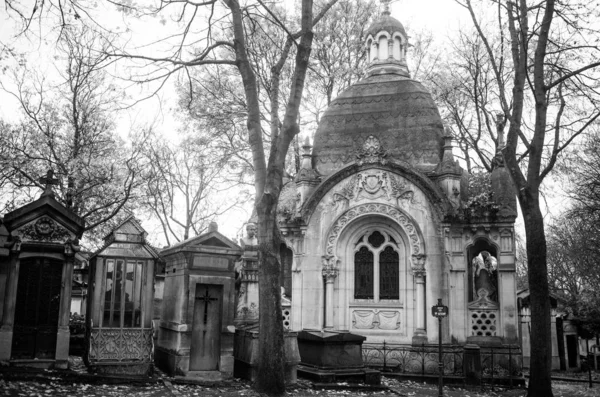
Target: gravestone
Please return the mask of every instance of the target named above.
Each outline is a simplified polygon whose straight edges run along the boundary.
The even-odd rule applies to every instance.
[[[235,284],[234,265],[242,253],[241,247],[218,232],[216,223],[211,223],[208,232],[160,251],[166,263],[164,290],[155,356],[155,364],[169,374],[209,380],[229,378],[233,373],[233,347],[235,299]]]
[[[47,187],[39,199],[5,215],[3,221],[8,235],[3,247],[9,251],[0,252],[1,284],[3,293],[0,298],[2,321],[0,328],[0,363],[45,368],[67,368],[69,347],[69,328],[72,280],[75,253],[80,250],[78,243],[84,231],[84,221],[74,213],[66,208],[55,199],[51,186],[58,183],[50,170],[47,177],[39,179]]]

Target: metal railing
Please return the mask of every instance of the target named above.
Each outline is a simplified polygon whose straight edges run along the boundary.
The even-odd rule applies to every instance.
[[[422,376],[439,374],[438,363],[438,346],[427,344],[416,345],[385,343],[378,344],[368,343],[362,346],[363,361],[366,366],[379,369],[385,372],[389,372]],[[500,383],[504,386],[512,387],[517,385],[516,379],[523,379],[523,371],[522,351],[518,345],[505,345],[496,347],[481,347],[480,352],[481,373],[480,378],[482,383],[493,386]],[[443,369],[443,375],[463,377],[464,346],[458,345],[442,345]]]
[[[363,344],[362,348],[363,356],[363,361],[366,366],[377,368],[387,371],[401,373],[420,374],[422,375],[439,373],[438,364],[438,346],[426,344],[416,345],[384,343],[378,344]],[[447,375],[462,375],[463,369],[463,356],[464,350],[462,346],[458,345],[443,345],[443,372]]]
[[[517,345],[504,345],[496,347],[482,347],[480,352],[481,356],[482,382],[493,385],[498,382],[500,378],[504,379],[508,379],[509,385],[512,388],[515,378],[522,378],[523,374],[523,364],[521,348]]]

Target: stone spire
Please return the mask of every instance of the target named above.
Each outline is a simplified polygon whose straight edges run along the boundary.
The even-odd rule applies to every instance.
[[[406,62],[406,53],[408,46],[408,37],[402,24],[396,19],[391,16],[389,5],[390,0],[380,0],[383,7],[383,11],[381,15],[369,28],[367,32],[366,43],[368,54],[368,64],[366,72],[368,76],[379,74],[397,74],[407,77],[411,77]]]

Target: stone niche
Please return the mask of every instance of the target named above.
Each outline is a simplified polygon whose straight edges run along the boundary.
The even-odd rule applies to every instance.
[[[70,331],[69,327],[72,283],[75,253],[79,250],[78,242],[84,231],[84,221],[74,213],[67,209],[55,199],[51,189],[48,187],[39,199],[5,215],[3,219],[4,228],[0,232],[0,241],[4,240],[0,253],[0,309],[2,316],[0,330],[0,363],[17,366],[28,366],[42,368],[67,368],[68,362]]]
[[[153,301],[154,288],[153,281],[156,264],[159,260],[158,252],[146,242],[147,234],[134,217],[130,216],[113,229],[104,239],[105,244],[90,257],[91,270],[90,276],[93,281],[88,284],[89,308],[87,315],[88,341],[84,358],[86,363],[92,372],[107,374],[149,375],[152,371],[153,352],[152,323]]]
[[[242,255],[242,249],[235,243],[218,232],[216,223],[212,223],[208,232],[163,250],[161,254],[166,263],[164,290],[155,356],[155,364],[169,374],[208,380],[226,379],[232,376],[234,361],[233,355],[235,292],[234,263]]]

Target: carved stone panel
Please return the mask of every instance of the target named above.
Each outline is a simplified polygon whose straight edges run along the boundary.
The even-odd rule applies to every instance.
[[[391,330],[396,330],[400,328],[400,319],[401,313],[399,310],[387,309],[370,309],[367,308],[363,309],[356,309],[352,310],[352,327],[355,329],[368,329]]]

